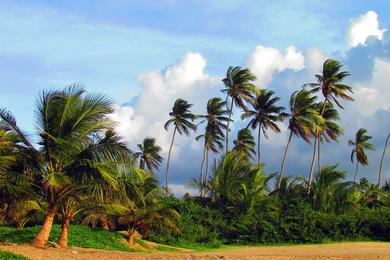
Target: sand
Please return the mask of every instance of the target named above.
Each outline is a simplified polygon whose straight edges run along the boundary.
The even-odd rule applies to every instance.
[[[118,259],[269,259],[273,260],[286,259],[379,259],[390,259],[390,243],[380,242],[348,242],[342,243],[315,245],[274,246],[254,247],[242,247],[231,249],[218,250],[207,252],[182,252],[176,253],[166,252],[146,254],[123,252],[81,248],[74,247],[66,249],[49,248],[47,249],[40,249],[26,245],[1,245],[0,250],[6,250],[24,255],[34,260],[43,259],[63,260],[70,259],[87,259],[102,260],[107,259],[111,260]]]

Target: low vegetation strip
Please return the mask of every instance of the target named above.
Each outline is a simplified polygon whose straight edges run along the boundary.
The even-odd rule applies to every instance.
[[[0,251],[0,259],[3,260],[28,260],[28,258],[19,254],[12,253],[7,251]]]

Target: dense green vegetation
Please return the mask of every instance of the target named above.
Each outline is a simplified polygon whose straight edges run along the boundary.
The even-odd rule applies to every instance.
[[[37,143],[33,144],[28,135],[21,130],[12,114],[4,108],[0,112],[0,223],[18,228],[1,227],[0,241],[8,240],[20,243],[32,242],[33,246],[44,247],[49,239],[62,247],[70,245],[118,250],[129,250],[136,245],[138,234],[154,241],[195,248],[216,247],[224,244],[283,243],[314,243],[332,240],[354,240],[361,239],[390,240],[390,183],[380,183],[388,138],[382,155],[377,185],[370,183],[365,177],[357,181],[358,167],[370,164],[366,151],[376,148],[370,143],[372,138],[364,128],[358,130],[354,140],[350,140],[349,145],[353,146],[351,160],[356,163],[355,181],[346,180],[347,173],[338,167],[337,162],[333,165],[321,165],[321,143],[337,141],[343,133],[338,109],[343,109],[341,101],[352,101],[352,88],[343,82],[349,75],[336,60],[326,60],[321,74],[316,76],[317,82],[305,84],[303,88],[292,93],[287,110],[279,104],[280,100],[273,91],[258,89],[254,84],[255,76],[247,69],[231,66],[223,80],[225,97],[213,97],[207,103],[207,114],[195,115],[191,111],[192,104],[180,98],[175,102],[164,127],[167,131],[173,126],[172,138],[167,157],[165,186],[161,185],[154,174],[164,161],[154,137],[146,137],[135,152],[115,132],[115,123],[109,118],[115,107],[112,100],[101,94],[88,93],[76,84],[62,90],[44,91],[37,100],[36,113]],[[171,152],[177,134],[190,136],[191,132],[199,131],[200,125],[205,127],[195,139],[204,141],[199,176],[189,183],[199,191],[199,196],[176,199],[169,195],[169,173]],[[268,138],[268,131],[280,132],[279,123],[286,121],[289,136],[281,162],[281,171],[272,174],[264,172],[264,163],[261,159],[261,136]],[[294,178],[285,174],[285,166],[290,144],[298,137],[313,147],[312,161],[308,162],[309,173]],[[231,149],[228,145],[234,105],[242,110],[241,119],[248,121],[245,128],[240,129]],[[123,236],[110,230],[126,230],[128,246],[122,243]],[[211,168],[209,163],[210,150],[217,158]],[[251,129],[257,132],[257,144],[252,134]]]
[[[0,259],[11,260],[26,260],[29,259],[21,255],[13,253],[6,251],[0,251]]]

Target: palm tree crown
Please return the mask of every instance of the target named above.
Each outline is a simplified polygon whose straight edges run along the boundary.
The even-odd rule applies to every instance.
[[[243,159],[244,157],[247,161],[249,158],[253,159],[255,154],[256,154],[254,147],[255,147],[255,142],[250,130],[247,128],[243,128],[245,129],[241,129],[238,133],[237,139],[233,141],[235,146],[234,146],[233,150],[239,152],[244,155]]]
[[[140,151],[136,153],[135,152],[135,157],[140,158],[140,169],[144,169],[146,165],[149,170],[152,171],[159,168],[163,160],[163,159],[160,155],[161,147],[157,145],[156,144],[156,139],[154,138],[146,137],[148,138],[144,138],[143,143],[137,145]]]

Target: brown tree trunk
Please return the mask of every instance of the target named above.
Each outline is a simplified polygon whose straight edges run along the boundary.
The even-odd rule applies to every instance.
[[[311,187],[314,173],[314,165],[316,160],[317,150],[317,146],[318,138],[316,137],[314,141],[314,146],[313,144],[314,149],[313,150],[313,154],[311,164],[309,178],[308,189],[308,193],[309,195],[311,191]]]
[[[128,236],[127,240],[128,244],[132,247],[134,246],[134,243],[135,231],[131,229],[129,229],[128,232]]]
[[[58,208],[57,204],[53,204],[51,205],[50,205],[47,213],[44,220],[43,225],[39,232],[36,236],[31,244],[32,245],[36,247],[44,248],[46,243],[47,243],[51,230],[54,218]]]
[[[319,139],[317,146],[318,144],[318,153],[317,151],[318,155],[318,159],[317,157],[318,165],[318,172],[322,171],[321,170],[321,166],[320,153],[320,143],[321,143]]]
[[[65,221],[61,226],[62,230],[60,238],[58,244],[61,248],[62,247],[66,248],[68,245],[68,231],[70,223],[70,221],[69,220],[65,220]]]
[[[356,183],[357,174],[358,175],[359,162],[356,158],[356,168],[354,178],[354,187]]]
[[[204,182],[204,165],[206,154],[206,145],[204,145],[203,156],[201,163],[201,167],[199,183],[200,187],[200,196],[203,197],[203,186],[202,186]]]
[[[259,124],[258,135],[258,139],[257,150],[258,164],[259,166],[261,162],[260,159],[260,146],[261,130],[261,124]]]
[[[384,150],[381,158],[379,174],[378,179],[378,188],[380,188],[381,178],[383,169],[383,165],[386,152],[386,151],[390,137],[390,133],[389,133],[385,142]]]
[[[233,97],[231,100],[231,104],[229,112],[229,116],[226,129],[226,139],[225,137],[226,141],[225,148],[226,154],[228,153],[228,149],[229,137],[229,127],[231,119],[233,106]]]
[[[209,159],[208,161],[209,157],[208,154],[209,150],[207,150],[206,153],[206,171],[205,182],[206,192],[207,190],[208,184],[209,168]]]
[[[100,219],[101,226],[103,230],[109,230],[109,228],[107,216],[103,217]]]
[[[169,169],[171,153],[175,138],[175,136],[177,128],[175,127],[173,134],[172,140],[170,146],[168,156],[166,168],[166,188],[165,186],[166,192],[166,196],[168,196],[168,192],[169,190],[168,186],[169,174]]]
[[[285,162],[287,158],[288,149],[291,142],[292,136],[292,132],[290,131],[289,139],[288,140],[285,150],[282,162],[281,169],[279,175],[278,184],[277,188],[279,189],[281,184],[282,178],[283,177],[284,169]]]

